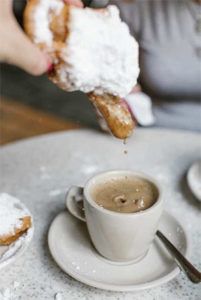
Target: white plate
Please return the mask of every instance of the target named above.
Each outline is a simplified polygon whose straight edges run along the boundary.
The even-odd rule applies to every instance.
[[[187,181],[190,189],[196,198],[200,201],[201,201],[201,161],[199,161],[192,165],[188,171],[187,176]]]
[[[33,237],[34,232],[33,217],[32,220],[32,227],[17,240],[10,245],[11,246],[0,246],[0,270],[14,262],[25,252],[29,245]],[[31,216],[31,215],[29,211],[25,205],[19,200],[19,205],[21,208],[21,209],[26,211],[27,213],[27,215]]]
[[[50,227],[48,237],[48,242],[50,251],[57,264],[67,273],[76,279],[88,285],[102,289],[114,291],[138,291],[158,286],[169,281],[179,274],[179,269],[174,262],[160,241],[156,238],[145,258],[136,264],[121,265],[113,263],[103,258],[96,252],[91,243],[88,234],[87,229],[85,224],[71,216],[68,212],[62,212],[55,218]],[[184,255],[188,257],[190,253],[190,244],[188,235],[184,229],[175,218],[166,212],[163,213],[159,228],[180,250]]]

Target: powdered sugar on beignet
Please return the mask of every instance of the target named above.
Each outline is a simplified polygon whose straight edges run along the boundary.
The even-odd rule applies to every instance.
[[[125,138],[130,135],[134,126],[134,122],[130,113],[120,105],[121,98],[127,96],[136,84],[139,73],[138,56],[138,45],[134,38],[131,36],[127,25],[121,21],[118,8],[115,6],[109,6],[104,9],[80,8],[64,4],[63,0],[30,0],[25,8],[24,21],[25,29],[30,38],[42,49],[50,54],[53,60],[53,70],[48,73],[48,77],[61,88],[67,91],[81,91],[86,93],[103,115],[113,134],[120,138]]]
[[[68,12],[68,18],[66,20],[62,16],[63,9],[65,5],[62,0],[32,0],[28,5],[25,14],[25,28],[29,36],[31,26],[31,36],[35,43],[41,44],[46,51],[51,52],[55,52],[56,56],[54,60],[54,73],[50,75],[51,79],[62,88],[68,91],[74,91],[79,90],[87,93],[92,92],[98,95],[109,94],[125,98],[135,85],[139,74],[138,57],[138,45],[134,38],[130,35],[128,27],[125,23],[121,21],[118,8],[115,6],[109,6],[104,9],[81,8],[70,6]],[[57,31],[58,23],[53,24],[54,18],[60,15],[60,27],[66,27],[68,34],[66,34],[65,39],[55,42],[54,30]],[[30,25],[30,13],[33,24]],[[29,12],[32,5],[33,9]],[[64,31],[66,28],[60,29]]]
[[[70,34],[66,42],[67,47],[63,48],[61,55],[67,65],[59,71],[62,81],[66,81],[66,88],[71,91],[80,90],[87,93],[92,91],[98,95],[107,93],[121,97],[126,96],[135,85],[139,73],[138,60],[138,45],[134,39],[130,34],[127,25],[120,20],[118,9],[114,6],[110,6],[104,10],[94,10],[89,8],[83,9],[72,7],[70,11],[70,21],[68,26]]]
[[[54,15],[58,15],[62,12],[61,11],[64,6],[64,2],[60,0],[38,0],[38,5],[36,5],[35,10],[33,14],[34,28],[34,42],[37,43],[44,43],[48,46],[51,47],[53,42],[53,36],[52,31],[51,31],[49,26],[51,19],[51,12],[54,12]]]
[[[22,203],[16,198],[5,193],[1,193],[0,196],[0,246],[3,245],[9,245],[13,242],[21,237],[32,225],[31,217],[29,213]]]

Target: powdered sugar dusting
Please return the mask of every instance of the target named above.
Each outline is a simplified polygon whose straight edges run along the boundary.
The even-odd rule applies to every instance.
[[[34,229],[31,227],[19,238],[9,246],[5,248],[7,249],[5,251],[0,257],[0,264],[5,262],[10,259],[24,246],[25,246],[25,243],[29,243],[32,238]]]
[[[62,190],[58,189],[54,190],[52,190],[49,192],[49,196],[52,197],[54,197],[60,195],[62,192]]]
[[[3,290],[0,294],[0,300],[9,300],[11,296],[11,292],[9,288],[7,288]]]
[[[64,5],[63,1],[59,0],[39,0],[39,4],[36,7],[35,12],[33,16],[34,17],[35,33],[35,42],[37,43],[41,43],[43,42],[47,44],[47,45],[51,45],[53,37],[52,34],[51,30],[49,28],[49,13],[53,10],[55,14],[59,14]]]
[[[19,218],[23,218],[28,215],[27,211],[23,209],[22,208],[20,201],[14,197],[9,195],[5,193],[1,193],[0,196],[0,237],[5,235],[14,234],[14,230],[22,227],[23,223]]]
[[[18,281],[14,281],[13,284],[14,289],[16,289],[20,286],[20,282]]]
[[[66,67],[62,69],[60,74],[68,89],[72,91],[76,90],[80,90],[86,93],[93,91],[97,94],[102,94],[107,93],[118,96],[123,97],[127,95],[135,85],[139,73],[138,60],[138,44],[130,34],[127,25],[120,20],[118,8],[114,6],[108,6],[107,10],[103,11],[88,9],[90,8],[83,9],[72,7],[70,13],[70,34],[67,40],[67,46],[63,51],[63,57],[66,63]]]
[[[76,299],[87,300],[121,300],[200,300],[200,285],[192,285],[182,273],[173,280],[160,286],[137,293],[131,292],[110,292],[90,287],[72,279],[55,266],[43,245],[46,240],[47,227],[52,221],[54,216],[64,208],[63,196],[58,199],[49,197],[48,192],[55,189],[67,189],[72,184],[83,185],[89,177],[96,173],[110,169],[125,168],[142,171],[151,175],[161,182],[164,190],[165,209],[169,210],[179,221],[189,229],[192,240],[193,251],[191,261],[201,270],[201,261],[200,252],[201,246],[200,223],[200,203],[189,194],[183,194],[181,188],[181,179],[192,163],[200,159],[200,134],[151,129],[137,129],[134,137],[130,139],[127,146],[129,155],[125,156],[122,150],[124,146],[119,147],[119,142],[106,135],[91,131],[72,131],[42,137],[32,140],[3,147],[0,152],[0,160],[6,162],[1,166],[4,179],[0,183],[1,190],[9,190],[20,189],[19,195],[24,199],[28,197],[27,202],[32,209],[37,221],[37,236],[25,258],[20,260],[14,265],[1,271],[0,282],[0,291],[7,287],[12,290],[13,280],[20,280],[21,284],[20,288],[14,292],[21,300],[27,300],[31,297],[38,300],[54,300],[55,292],[61,292],[64,300]],[[94,278],[92,270],[95,269],[98,278],[107,273],[103,267],[102,272],[85,258],[74,256],[70,260],[76,262],[81,267],[80,271]],[[42,164],[48,167],[51,177],[50,181],[40,182],[39,174],[39,168]],[[136,273],[131,271],[132,277],[129,283],[135,282]],[[78,235],[85,232],[83,223]],[[180,237],[175,226],[175,237]],[[26,154],[26,163],[22,163],[22,159]],[[85,245],[80,242],[79,246],[82,250]],[[150,272],[155,271],[151,268]]]
[[[10,195],[5,193],[1,193],[0,196],[0,236],[14,234],[14,228],[20,228],[23,224],[20,219],[27,216],[31,216],[30,213],[22,203],[16,198]],[[32,223],[32,227],[27,230],[22,236],[8,246],[0,246],[0,269],[2,268],[14,260],[15,257],[24,251],[24,250],[30,242],[33,236],[34,229]],[[18,282],[15,282],[14,287],[15,289],[18,285]],[[0,294],[0,300],[1,300],[1,292]]]
[[[119,104],[114,105],[110,106],[108,103],[107,107],[108,111],[122,122],[123,122],[128,125],[131,124],[132,120],[130,115],[126,109],[124,108]]]
[[[16,292],[17,288],[21,285],[20,284],[18,281],[14,281],[13,286],[11,288],[7,287],[2,290],[0,290],[0,300],[20,300],[21,298],[21,296],[18,296]]]
[[[54,299],[57,300],[62,300],[63,298],[61,293],[59,291],[57,294],[56,292]]]
[[[69,34],[66,41],[66,46],[61,49],[60,57],[62,58],[62,66],[59,60],[60,66],[57,72],[63,85],[67,90],[72,91],[80,90],[86,93],[93,92],[98,95],[107,93],[121,97],[126,96],[136,84],[137,78],[139,74],[138,53],[138,45],[134,38],[130,35],[128,26],[120,19],[118,7],[111,5],[104,10],[86,8],[84,9],[72,6],[70,9],[70,16],[67,26],[69,30]],[[63,1],[59,0],[40,0],[36,7],[34,15],[35,35],[35,43],[45,43],[50,50],[54,49],[53,39],[53,35],[49,27],[50,19],[49,14],[52,10],[56,15],[60,13],[64,5]]]

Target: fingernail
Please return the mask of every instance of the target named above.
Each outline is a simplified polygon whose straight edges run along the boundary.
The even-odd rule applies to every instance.
[[[52,71],[54,67],[54,65],[52,64],[48,67],[47,71],[48,73]]]
[[[51,57],[49,56],[51,55],[45,54],[46,60],[46,69],[47,67],[46,71],[48,72],[52,71],[53,67],[53,62]]]

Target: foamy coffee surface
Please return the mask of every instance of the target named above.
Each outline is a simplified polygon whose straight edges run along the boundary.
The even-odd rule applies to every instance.
[[[142,211],[152,206],[156,201],[158,196],[158,192],[155,186],[147,180],[136,177],[132,178],[127,178],[129,177],[125,176],[117,179],[110,179],[106,181],[103,181],[97,186],[92,190],[91,195],[95,202],[100,206],[108,210],[116,212],[125,213],[133,213],[137,212]]]

